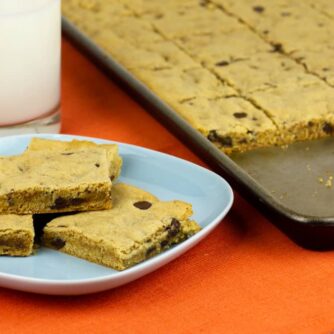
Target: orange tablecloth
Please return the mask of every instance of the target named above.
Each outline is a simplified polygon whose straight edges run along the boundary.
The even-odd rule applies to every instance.
[[[60,297],[36,295],[0,288],[0,333],[54,333],[58,334],[79,333],[233,333],[241,334],[252,333],[318,333],[329,334],[334,333],[334,252],[309,252],[295,245],[256,210],[236,194],[234,207],[214,232],[197,246],[178,259],[159,270],[127,285],[116,289],[92,295],[72,297]],[[63,133],[67,133],[100,137],[143,146],[181,157],[202,165],[202,161],[124,92],[112,82],[65,40],[63,46]]]

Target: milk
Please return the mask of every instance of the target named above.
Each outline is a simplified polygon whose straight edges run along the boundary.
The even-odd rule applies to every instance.
[[[60,0],[0,0],[0,126],[11,125],[33,120],[48,114],[55,110],[59,107],[60,95],[60,51],[61,25]]]

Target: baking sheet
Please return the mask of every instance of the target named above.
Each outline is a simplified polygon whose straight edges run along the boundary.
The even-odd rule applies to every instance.
[[[319,140],[297,143],[284,147],[271,147],[233,155],[229,157],[216,148],[212,143],[193,128],[156,95],[96,44],[67,19],[63,17],[63,30],[66,35],[97,64],[114,79],[125,87],[161,121],[179,136],[219,173],[226,177],[238,191],[251,200],[253,204],[260,206],[264,213],[269,213],[270,220],[301,246],[316,249],[323,249],[334,248],[334,138],[328,138]]]

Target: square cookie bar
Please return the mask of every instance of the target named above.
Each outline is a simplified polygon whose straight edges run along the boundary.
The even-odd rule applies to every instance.
[[[85,140],[76,140],[68,141],[52,140],[36,137],[32,138],[30,142],[26,152],[37,151],[44,151],[48,150],[53,151],[64,151],[69,152],[77,150],[82,150],[86,148],[102,148],[106,150],[107,158],[110,163],[109,169],[110,171],[110,179],[114,180],[118,178],[121,172],[122,163],[122,159],[119,154],[118,145],[116,144],[97,144],[93,142]]]
[[[31,254],[33,250],[34,236],[33,220],[31,215],[21,215],[23,216],[9,214],[11,215],[0,215],[0,255],[15,256],[27,256]]]
[[[192,208],[190,204],[178,200],[166,202],[160,201],[154,196],[147,192],[132,186],[124,184],[115,184],[112,189],[113,208],[109,210],[81,213],[56,218],[47,224],[44,230],[43,241],[44,245],[81,258],[119,270],[123,270],[134,265],[159,253],[173,245],[186,239],[200,230],[200,226],[190,219]]]
[[[67,151],[39,151],[26,153],[18,156],[0,157],[0,213],[10,213],[23,214],[57,212],[75,211],[98,210],[111,208],[111,189],[112,185],[109,175],[109,163],[105,149],[94,148],[71,152]]]

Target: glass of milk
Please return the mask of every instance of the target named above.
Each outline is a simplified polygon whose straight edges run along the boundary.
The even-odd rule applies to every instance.
[[[56,133],[60,131],[60,67],[61,19],[61,0],[0,0],[0,136],[22,133]]]

